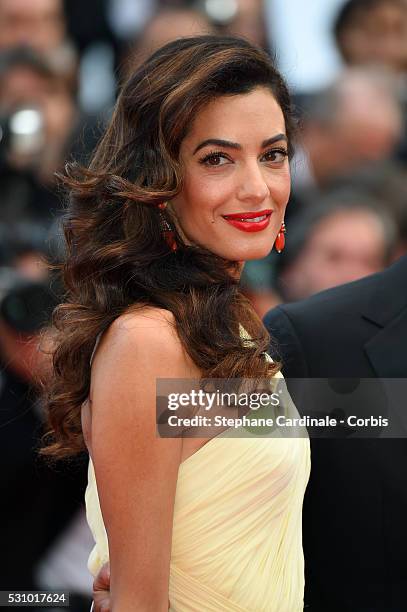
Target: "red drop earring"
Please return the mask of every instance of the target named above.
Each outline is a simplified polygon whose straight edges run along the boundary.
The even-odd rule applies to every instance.
[[[284,222],[283,222],[277,236],[275,243],[276,252],[281,253],[285,246],[285,239],[286,227]]]
[[[176,241],[174,229],[165,216],[163,212],[167,206],[167,202],[162,202],[157,205],[160,210],[160,222],[161,230],[163,237],[167,244],[170,250],[174,252],[177,250],[178,246]]]

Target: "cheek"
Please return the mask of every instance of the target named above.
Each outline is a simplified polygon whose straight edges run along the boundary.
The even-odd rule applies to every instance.
[[[205,176],[201,176],[185,181],[181,200],[182,202],[179,211],[185,224],[191,221],[200,224],[212,219],[217,209],[233,198],[233,181],[225,177],[220,180],[208,180]]]
[[[290,194],[291,188],[290,171],[288,167],[287,169],[281,172],[281,174],[272,176],[268,182],[268,184],[271,196],[275,204],[279,207],[285,207],[288,201]]]

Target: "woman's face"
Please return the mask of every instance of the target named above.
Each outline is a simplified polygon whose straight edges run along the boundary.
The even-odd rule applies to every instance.
[[[248,94],[219,97],[210,102],[196,117],[188,134],[181,144],[180,157],[184,173],[183,189],[169,204],[180,230],[187,242],[199,245],[219,256],[232,261],[241,261],[263,258],[270,252],[282,222],[290,191],[290,175],[287,151],[288,147],[282,110],[269,90],[260,86]]]

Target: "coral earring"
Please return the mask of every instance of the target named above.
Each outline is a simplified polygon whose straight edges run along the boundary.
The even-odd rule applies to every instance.
[[[279,232],[276,239],[275,244],[276,252],[281,253],[285,246],[285,237],[286,229],[284,221],[282,224]]]
[[[171,251],[176,251],[178,247],[177,248],[177,244],[175,236],[175,232],[171,230],[167,230],[163,231],[163,236],[167,244]]]

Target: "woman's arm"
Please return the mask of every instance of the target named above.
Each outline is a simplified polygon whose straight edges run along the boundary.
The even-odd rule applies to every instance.
[[[111,603],[113,612],[147,611],[156,612],[168,610],[168,587],[174,500],[182,447],[182,439],[161,439],[156,436],[156,378],[186,378],[196,374],[171,324],[170,313],[151,309],[146,312],[123,315],[113,323],[102,339],[92,366],[91,405],[91,453],[94,464],[102,512],[108,536],[111,574]]]

